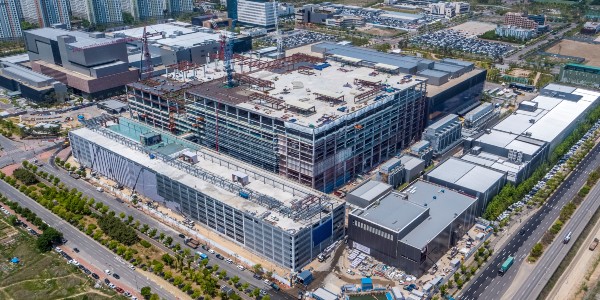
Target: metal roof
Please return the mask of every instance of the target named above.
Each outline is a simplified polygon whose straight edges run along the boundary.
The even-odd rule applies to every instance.
[[[395,232],[399,232],[408,226],[417,221],[418,218],[424,214],[428,215],[428,208],[410,201],[403,199],[401,194],[397,192],[392,192],[377,202],[372,204],[364,210],[357,210],[353,212],[354,215]]]
[[[48,27],[43,28],[35,29],[26,31],[26,32],[49,39],[55,41],[57,41],[58,36],[62,36],[67,35],[72,36],[76,38],[76,42],[70,43],[68,44],[75,47],[82,47],[105,44],[117,40],[109,37],[103,37],[97,38],[89,36],[91,33],[79,31],[73,31]]]
[[[408,155],[404,155],[400,157],[401,164],[402,163],[403,164],[405,168],[409,170],[413,169],[419,165],[419,164],[424,163],[424,160],[421,159],[413,156]]]
[[[504,173],[486,168],[464,160],[452,157],[441,164],[429,173],[427,175],[428,179],[430,177],[446,182],[453,183],[464,188],[483,193],[487,192],[495,183],[502,179]]]
[[[382,182],[370,180],[350,192],[349,194],[353,195],[362,199],[368,200],[370,202],[390,188],[391,186]]]
[[[449,114],[436,122],[428,126],[426,129],[432,129],[436,131],[450,125],[450,123],[454,122],[458,120],[458,116],[454,114]]]
[[[426,69],[419,72],[418,71],[418,75],[426,77],[440,78],[444,76],[448,76],[449,74],[449,73],[441,71],[435,70]]]
[[[421,206],[429,208],[429,217],[422,222],[402,239],[403,242],[418,249],[423,249],[428,243],[434,239],[455,220],[456,216],[460,215],[471,207],[477,200],[472,197],[429,182],[419,180],[404,190],[405,191],[413,190],[414,192],[406,192],[409,201]]]

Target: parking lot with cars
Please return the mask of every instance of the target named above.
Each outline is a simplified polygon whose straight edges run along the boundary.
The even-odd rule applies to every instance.
[[[576,153],[586,140],[592,137],[595,131],[600,128],[600,121],[597,121],[580,140],[571,147],[568,152],[561,157],[555,166],[539,181],[536,184],[524,198],[517,202],[509,206],[501,215],[497,217],[497,221],[502,221],[509,217],[515,210],[524,206],[532,199],[537,192],[546,186],[548,180],[549,180],[558,172],[563,169],[568,159]],[[518,233],[521,235],[523,234],[520,232]]]
[[[432,33],[428,33],[416,36],[410,39],[411,43],[418,46],[426,46],[438,49],[446,49],[457,50],[462,52],[485,56],[493,58],[498,58],[506,55],[515,48],[507,44],[486,41],[470,35],[449,29],[437,31]]]

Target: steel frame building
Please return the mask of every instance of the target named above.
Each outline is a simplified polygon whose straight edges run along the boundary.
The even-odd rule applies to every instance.
[[[152,200],[160,202],[207,227],[246,249],[291,271],[298,271],[344,235],[345,205],[342,201],[235,160],[197,146],[193,143],[124,118],[115,118],[105,115],[83,122],[87,127],[69,132],[74,157],[83,165]]]

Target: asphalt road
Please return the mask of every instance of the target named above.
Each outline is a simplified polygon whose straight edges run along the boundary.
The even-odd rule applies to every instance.
[[[546,284],[566,255],[589,221],[600,205],[600,185],[595,185],[590,191],[586,199],[576,211],[573,215],[568,223],[564,226],[560,236],[557,236],[551,245],[546,250],[534,269],[524,281],[520,282],[520,287],[515,296],[516,299],[536,299]],[[563,238],[571,231],[572,235],[570,242],[566,244],[563,243]],[[587,248],[587,245],[582,246]]]
[[[142,224],[147,224],[152,228],[157,228],[158,232],[164,232],[166,236],[172,236],[174,243],[180,243],[182,247],[187,247],[179,236],[179,232],[139,210],[124,203],[117,202],[114,197],[103,192],[96,191],[94,187],[85,181],[72,178],[66,171],[55,166],[53,162],[53,157],[50,162],[41,168],[57,177],[67,186],[76,188],[86,196],[91,197],[109,206],[109,208],[117,213],[123,212],[132,216]],[[267,286],[260,280],[255,279],[249,270],[241,271],[237,268],[235,264],[229,264],[223,261],[218,260],[214,254],[206,253],[210,258],[211,264],[218,262],[220,270],[225,270],[229,277],[237,276],[241,279],[240,282],[247,282],[256,287],[267,290],[272,299],[296,299],[295,297],[283,292],[278,292]],[[192,253],[196,250],[192,249]]]
[[[153,292],[158,294],[161,298],[170,299],[174,297],[168,293],[158,284],[148,279],[138,272],[129,269],[128,264],[117,260],[116,255],[91,238],[86,235],[70,224],[66,222],[30,198],[21,193],[3,181],[0,181],[0,189],[4,195],[13,201],[17,202],[23,207],[27,207],[34,212],[50,226],[55,228],[63,233],[64,238],[68,240],[66,246],[71,248],[76,247],[80,249],[80,253],[78,253],[85,261],[99,269],[103,270],[107,269],[118,274],[122,277],[118,280],[110,276],[110,281],[127,290],[134,290],[138,291],[145,286],[150,286]],[[106,274],[98,274],[101,279],[106,278]]]
[[[459,295],[458,299],[500,299],[512,282],[519,268],[527,256],[534,244],[540,240],[543,234],[553,223],[558,216],[560,210],[578,191],[584,185],[589,173],[597,168],[600,164],[600,148],[597,144],[592,150],[582,161],[567,180],[562,183],[544,205],[515,232],[505,246],[497,252],[485,269],[481,272],[463,289],[463,293]],[[514,256],[515,260],[512,266],[504,276],[498,276],[498,268],[509,256]],[[531,298],[514,298],[518,299],[533,299]]]
[[[505,64],[513,63],[518,63],[522,60],[518,56],[525,54],[525,53],[541,44],[547,42],[547,41],[550,37],[549,38],[541,40],[534,44],[527,46],[520,50],[505,58],[504,61]],[[553,36],[563,36],[563,34],[569,30],[570,30],[576,26],[576,24],[571,24],[571,25],[564,29],[558,32]]]

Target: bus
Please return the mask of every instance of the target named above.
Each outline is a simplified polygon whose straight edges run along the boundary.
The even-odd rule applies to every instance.
[[[514,261],[514,257],[510,256],[509,256],[504,263],[500,266],[499,273],[502,276],[512,265]]]

